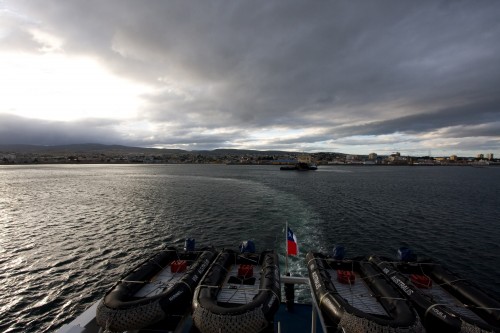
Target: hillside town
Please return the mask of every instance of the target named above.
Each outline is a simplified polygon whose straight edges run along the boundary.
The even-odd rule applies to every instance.
[[[383,165],[441,166],[476,166],[499,165],[500,161],[491,153],[483,154],[481,153],[474,157],[460,157],[456,155],[438,157],[428,156],[410,156],[396,152],[389,155],[380,155],[373,153],[366,155],[358,155],[330,152],[308,153],[298,152],[264,151],[220,149],[209,151],[189,151],[162,149],[104,146],[83,148],[80,144],[78,148],[72,149],[70,145],[59,148],[55,146],[50,149],[20,149],[0,147],[0,164],[6,165],[11,164],[99,164],[126,164],[131,163],[154,164],[231,164],[254,165],[283,165],[296,163],[301,156],[306,156],[319,165],[358,165],[362,166]]]

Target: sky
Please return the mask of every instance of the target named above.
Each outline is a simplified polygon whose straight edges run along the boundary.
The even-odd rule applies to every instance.
[[[392,0],[360,1],[340,0],[323,1],[213,0],[209,1],[177,0],[162,1],[94,0],[0,0],[0,143],[50,145],[93,143],[192,150],[224,148],[362,154],[399,152],[404,155],[469,156],[492,153],[500,158],[500,0],[410,1]]]

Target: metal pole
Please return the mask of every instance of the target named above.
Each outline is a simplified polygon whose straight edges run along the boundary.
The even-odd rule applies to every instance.
[[[316,333],[316,308],[313,304],[312,309],[312,314],[311,329],[311,333]]]

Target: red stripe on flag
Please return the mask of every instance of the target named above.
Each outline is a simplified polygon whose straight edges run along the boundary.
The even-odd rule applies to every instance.
[[[288,240],[287,243],[288,255],[297,255],[298,250],[297,247],[297,243],[293,241]]]

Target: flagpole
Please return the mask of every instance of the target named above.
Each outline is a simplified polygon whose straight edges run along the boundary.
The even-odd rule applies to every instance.
[[[288,221],[286,220],[285,238],[286,243],[285,241],[286,246],[285,250],[286,254],[285,261],[285,273],[288,273]]]
[[[288,311],[293,311],[294,303],[294,284],[289,283],[285,283],[284,286],[286,307]],[[289,230],[288,225],[288,220],[286,220],[286,230],[285,234],[286,240],[286,247],[285,268],[285,276],[289,276],[291,275],[289,271],[288,270],[288,233]]]

